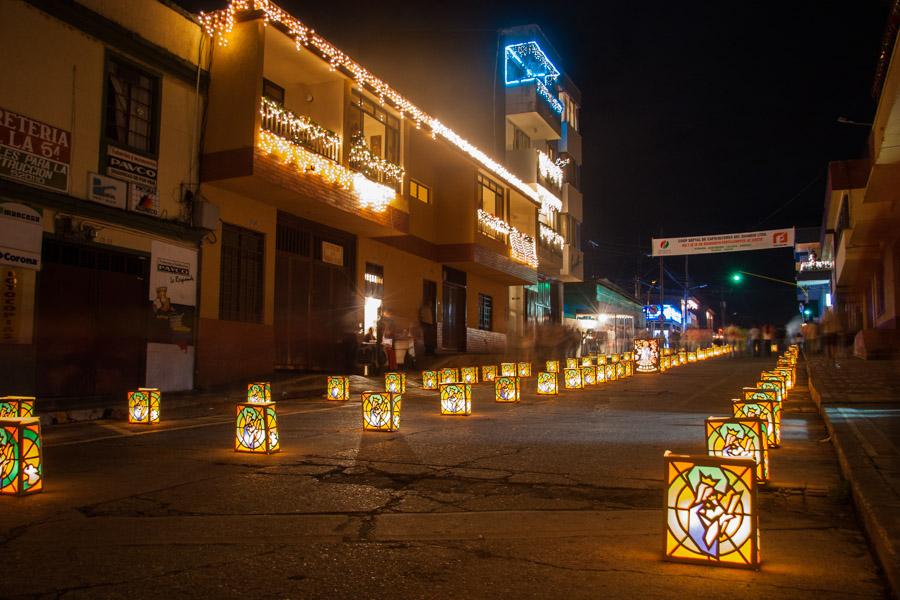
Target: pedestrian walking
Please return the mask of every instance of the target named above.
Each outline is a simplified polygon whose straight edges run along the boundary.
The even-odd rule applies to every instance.
[[[426,356],[431,356],[435,354],[437,339],[437,335],[434,311],[434,307],[432,303],[423,301],[419,311],[419,319],[420,325],[423,335],[423,343]]]
[[[759,328],[755,323],[749,331],[749,340],[752,347],[752,351],[753,357],[759,357],[760,355],[761,333]]]
[[[770,357],[772,352],[772,346],[774,342],[774,327],[770,324],[764,324],[762,330],[762,335],[763,355],[766,357]]]
[[[837,360],[837,352],[839,340],[843,340],[843,330],[840,317],[835,312],[833,308],[829,308],[822,317],[822,326],[826,357],[835,367],[839,367]]]

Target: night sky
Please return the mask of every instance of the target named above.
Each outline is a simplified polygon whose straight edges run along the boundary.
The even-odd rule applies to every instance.
[[[709,2],[593,2],[580,9],[576,3],[536,2],[371,3],[279,1],[280,5],[351,54],[359,31],[383,31],[386,42],[407,30],[456,29],[493,29],[531,23],[540,25],[562,57],[562,68],[582,90],[583,188],[585,195],[583,237],[587,277],[607,277],[633,292],[635,275],[647,282],[658,278],[659,260],[649,258],[651,236],[695,235],[821,224],[828,161],[862,157],[869,127],[839,124],[837,117],[871,123],[875,104],[869,93],[888,8],[888,0]],[[732,321],[785,323],[797,310],[795,290],[786,286],[748,278],[735,289],[726,279],[735,268],[789,280],[793,278],[792,254],[788,249],[691,257],[689,265],[691,284],[708,286],[698,292],[717,310],[721,293],[727,299]],[[684,274],[684,258],[666,258],[666,292],[677,291]],[[178,0],[188,10],[221,8],[225,0]],[[416,58],[397,56],[398,62]]]

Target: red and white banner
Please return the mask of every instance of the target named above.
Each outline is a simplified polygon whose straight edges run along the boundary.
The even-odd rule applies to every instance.
[[[672,238],[652,238],[652,256],[667,256],[762,250],[787,247],[794,247],[794,228],[703,236]]]

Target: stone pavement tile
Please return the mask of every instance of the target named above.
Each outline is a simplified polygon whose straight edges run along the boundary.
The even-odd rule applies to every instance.
[[[815,359],[807,363],[811,394],[819,407],[837,453],[843,475],[850,484],[854,500],[873,548],[895,597],[900,597],[900,492],[900,412],[900,364],[896,361],[864,361],[856,359],[842,359],[837,367],[822,359]]]

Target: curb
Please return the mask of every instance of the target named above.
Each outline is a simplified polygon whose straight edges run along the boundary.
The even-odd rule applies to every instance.
[[[826,427],[837,455],[843,477],[850,485],[853,501],[858,513],[861,517],[868,540],[874,551],[875,556],[893,598],[900,600],[900,558],[893,547],[890,533],[879,519],[879,512],[872,504],[863,492],[863,486],[852,468],[840,436],[830,419],[827,411],[823,408],[821,395],[815,387],[809,363],[805,363],[810,394]]]

